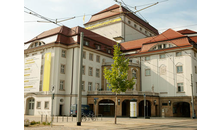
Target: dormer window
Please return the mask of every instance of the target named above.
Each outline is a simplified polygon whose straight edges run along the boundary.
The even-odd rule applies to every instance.
[[[132,22],[128,21],[128,25],[129,24]]]
[[[111,50],[109,49],[107,49],[107,53],[111,54],[109,53],[111,53]]]
[[[100,50],[101,48],[101,46],[99,45],[95,45],[97,50]]]
[[[84,41],[84,45],[87,46],[89,46],[89,42],[88,41]]]
[[[29,47],[29,49],[37,47],[43,45],[44,45],[46,44],[42,41],[36,41],[32,43]]]
[[[134,25],[135,29],[137,27],[135,23]]]
[[[174,47],[176,45],[169,43],[164,43],[162,44],[160,43],[156,45],[151,48],[150,50],[156,50],[168,48]]]

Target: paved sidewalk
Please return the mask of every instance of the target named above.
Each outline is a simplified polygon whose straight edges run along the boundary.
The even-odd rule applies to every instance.
[[[51,128],[50,126],[40,127],[32,127],[34,128],[29,127],[25,127],[24,130],[116,130],[114,129],[121,130],[138,130],[136,129],[159,130],[165,129],[172,130],[186,130],[184,129],[191,130],[196,130],[197,128],[197,119],[183,118],[168,118],[152,117],[151,119],[135,118],[137,119],[131,118],[120,118],[122,117],[117,118],[117,124],[114,124],[114,118],[112,117],[110,118],[104,117],[103,120],[82,122],[82,126],[77,126],[76,123],[76,119],[74,116],[74,120],[71,122],[57,122],[59,123],[54,122],[53,125],[55,125]]]

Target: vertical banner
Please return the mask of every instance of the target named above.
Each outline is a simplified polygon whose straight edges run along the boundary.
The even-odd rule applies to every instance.
[[[34,55],[36,56],[26,57],[24,60],[24,92],[39,92],[40,73],[41,65],[41,55]]]
[[[45,54],[44,70],[43,87],[43,91],[49,91],[50,81],[50,75],[51,61],[51,52]]]

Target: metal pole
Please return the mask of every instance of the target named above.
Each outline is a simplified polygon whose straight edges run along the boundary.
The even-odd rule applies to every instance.
[[[148,101],[147,103],[147,118],[148,116]]]
[[[51,93],[52,91],[51,101],[51,105],[52,103],[51,108],[51,124],[50,122],[52,128],[53,117],[52,119],[53,115],[53,106],[54,92],[54,87],[53,85],[52,89]]]
[[[145,114],[146,102],[146,95],[144,93],[144,117],[145,119]]]
[[[193,77],[191,73],[191,82],[192,96],[192,118],[195,119],[194,108],[194,103],[193,90]]]
[[[80,59],[79,66],[79,70],[78,77],[79,75],[78,89],[78,93],[77,108],[77,126],[81,126],[81,104],[82,96],[81,98],[82,94],[81,88],[82,84],[82,62],[83,58],[82,60],[83,56],[82,58],[83,48],[83,41],[84,35],[83,37],[83,32],[81,32],[80,35],[80,48],[79,61]]]

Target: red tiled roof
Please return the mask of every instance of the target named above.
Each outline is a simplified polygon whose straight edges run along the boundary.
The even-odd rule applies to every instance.
[[[176,39],[167,41],[169,43],[175,44],[175,45],[179,47],[180,46],[184,46],[191,45],[189,42],[187,37],[183,37],[183,38]],[[139,53],[146,52],[150,50],[154,45],[158,44],[159,43],[154,43],[152,44],[147,44],[143,45]]]
[[[188,29],[184,29],[182,30],[176,31],[182,34],[193,34],[198,32],[196,32]]]
[[[193,36],[189,38],[194,41],[196,44],[197,42],[197,36]]]
[[[148,23],[144,21],[126,9],[122,6],[121,5],[122,12],[119,11],[119,8],[120,6],[116,4],[112,6],[97,13],[93,15],[92,16],[88,22],[83,25],[85,25],[96,21],[110,17],[121,14],[122,13],[123,13],[131,18],[135,20],[152,31],[156,34],[159,34],[157,29],[156,29]]]
[[[81,33],[79,32],[84,32],[84,36],[91,39],[109,46],[112,46],[116,44],[116,42],[107,38],[104,37],[96,33],[91,31],[78,26],[77,27],[69,28],[65,26],[61,26],[47,31],[45,31],[29,41],[25,42],[24,44],[28,43],[45,38],[55,35],[57,35],[57,39],[53,42],[58,43],[59,43],[67,45],[73,44],[79,42],[79,39],[78,41],[74,41],[72,37],[73,36],[79,34]]]
[[[156,36],[152,37],[145,38],[132,41],[128,41],[128,42],[121,43],[122,49],[123,50],[137,49],[142,47],[143,44],[145,44],[164,41],[171,39],[174,39],[183,37],[187,37],[171,29],[169,29],[167,30],[161,34]]]

